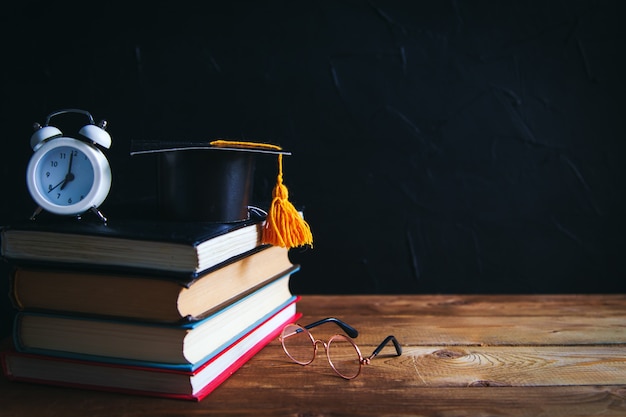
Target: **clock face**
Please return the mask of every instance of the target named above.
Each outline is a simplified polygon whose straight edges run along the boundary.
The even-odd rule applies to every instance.
[[[88,156],[79,149],[69,146],[61,146],[53,149],[45,154],[40,160],[35,174],[37,186],[44,198],[55,205],[66,206],[76,204],[84,199],[90,192],[94,183],[94,168]]]
[[[41,146],[32,156],[27,169],[27,183],[30,194],[41,208],[53,213],[63,215],[76,215],[97,207],[104,201],[110,189],[111,183],[111,171],[107,159],[101,151],[94,146],[72,138],[62,137],[52,139]]]

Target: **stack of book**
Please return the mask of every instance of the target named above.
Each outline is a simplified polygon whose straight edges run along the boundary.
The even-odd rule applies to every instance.
[[[2,256],[15,266],[12,278],[12,299],[18,309],[14,329],[14,348],[2,354],[3,371],[10,379],[59,385],[195,400],[204,398],[268,343],[277,336],[284,325],[297,320],[296,297],[290,292],[289,279],[300,267],[291,263],[286,248],[261,244],[262,217],[254,217],[249,220],[230,224],[135,221],[110,221],[107,225],[82,221],[31,222],[1,229]]]

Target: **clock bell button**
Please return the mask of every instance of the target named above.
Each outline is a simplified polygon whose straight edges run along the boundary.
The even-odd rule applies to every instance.
[[[103,120],[97,125],[93,124],[89,124],[84,126],[80,129],[79,134],[93,142],[107,149],[111,147],[111,138],[109,134],[105,129],[107,125],[107,122]]]
[[[31,137],[30,141],[30,145],[34,152],[36,151],[47,141],[54,138],[61,137],[62,133],[59,129],[53,126],[46,126],[42,127],[39,123],[34,123],[33,127],[35,131]]]

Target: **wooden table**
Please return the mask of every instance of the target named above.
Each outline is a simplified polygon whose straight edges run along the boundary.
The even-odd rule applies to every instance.
[[[198,416],[211,415],[385,416],[496,415],[519,416],[626,416],[626,295],[538,296],[304,296],[299,304],[303,324],[329,316],[341,318],[359,329],[358,344],[366,355],[388,334],[394,334],[404,347],[403,355],[395,358],[390,347],[368,365],[356,380],[346,381],[334,376],[322,352],[311,366],[303,367],[288,362],[276,340],[269,345],[207,398],[198,403],[16,383],[0,378],[0,416],[103,416]],[[313,330],[316,337],[325,337],[337,330],[331,324]]]

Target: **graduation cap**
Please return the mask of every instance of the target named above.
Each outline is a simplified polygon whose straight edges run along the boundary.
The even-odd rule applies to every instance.
[[[312,245],[312,235],[309,226],[288,198],[288,191],[283,182],[283,155],[292,155],[277,145],[262,143],[222,140],[206,142],[185,142],[139,141],[133,142],[131,155],[148,154],[159,154],[158,191],[158,204],[161,216],[168,220],[187,221],[230,222],[244,221],[249,219],[250,197],[252,193],[255,159],[258,155],[267,154],[278,157],[278,170],[277,181],[272,193],[272,201],[268,211],[263,231],[262,243],[285,247]]]

